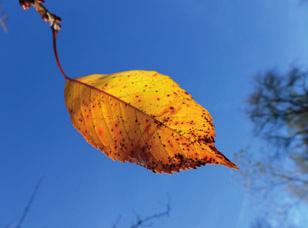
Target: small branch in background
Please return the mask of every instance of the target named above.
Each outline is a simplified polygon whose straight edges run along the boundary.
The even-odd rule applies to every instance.
[[[2,6],[0,4],[0,26],[6,34],[8,31],[7,22],[8,16],[5,12]]]
[[[40,178],[40,179],[37,183],[34,189],[26,206],[15,228],[21,228],[30,211],[34,201],[37,195],[39,189],[42,183],[43,179],[44,178]]]
[[[49,11],[48,10],[44,5],[44,0],[19,0],[19,2],[23,9],[26,10],[30,9],[32,7],[39,13],[44,21],[49,23],[52,29],[56,31],[59,31],[61,28],[61,18],[54,14]]]
[[[129,227],[132,228],[144,227],[146,226],[148,227],[152,225],[152,221],[160,218],[163,217],[169,216],[171,210],[169,202],[166,206],[166,209],[164,211],[157,213],[154,214],[150,216],[142,218],[137,215],[137,221],[131,226]]]

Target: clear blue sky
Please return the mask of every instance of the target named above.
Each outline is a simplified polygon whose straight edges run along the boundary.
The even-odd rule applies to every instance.
[[[0,33],[0,118],[1,122],[0,141],[0,226],[17,221],[36,183],[41,176],[46,176],[24,227],[39,228],[43,227],[62,228],[95,228],[110,227],[118,216],[122,214],[121,227],[134,221],[134,214],[147,215],[163,209],[169,197],[173,209],[170,218],[158,220],[153,227],[168,228],[246,228],[254,214],[248,199],[236,177],[237,173],[224,167],[208,166],[172,175],[158,175],[136,165],[114,162],[88,145],[72,126],[64,104],[63,92],[64,82],[55,64],[52,52],[50,31],[33,10],[26,12],[22,11],[17,0],[2,1],[9,16],[9,34]],[[134,69],[146,69],[155,70],[171,76],[192,94],[194,98],[211,112],[215,120],[218,148],[231,158],[240,148],[257,143],[251,132],[251,126],[244,113],[245,99],[252,89],[253,76],[257,73],[272,68],[285,71],[292,64],[308,67],[308,6],[300,6],[296,0],[145,0],[86,0],[54,1],[46,0],[48,7],[63,18],[63,29],[59,36],[59,47],[63,65],[71,76],[81,76],[93,73],[109,73]]]

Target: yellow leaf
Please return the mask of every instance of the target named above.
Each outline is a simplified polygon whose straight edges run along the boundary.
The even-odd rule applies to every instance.
[[[182,170],[199,167],[208,163],[225,165],[232,168],[238,168],[215,148],[214,142],[215,132],[212,118],[207,110],[193,100],[191,96],[169,77],[154,71],[128,71],[112,74],[95,74],[80,78],[67,80],[65,91],[65,98],[67,107],[74,126],[92,146],[102,151],[109,157],[115,160],[132,162],[145,167],[155,172],[171,173]]]

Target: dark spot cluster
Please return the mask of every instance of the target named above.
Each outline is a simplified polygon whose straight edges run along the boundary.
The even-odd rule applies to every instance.
[[[185,170],[193,168],[194,169],[198,168],[198,167],[206,165],[208,163],[204,160],[200,160],[191,158],[188,158],[179,153],[178,153],[173,156],[175,157],[170,157],[168,158],[168,162],[167,164],[162,162],[163,161],[151,161],[153,162],[147,164],[146,167],[150,169],[154,172],[158,172],[171,173],[178,172],[182,170]]]
[[[163,126],[165,125],[161,122],[155,119],[154,122],[155,126],[156,124],[156,128],[158,128],[158,129],[162,127]]]

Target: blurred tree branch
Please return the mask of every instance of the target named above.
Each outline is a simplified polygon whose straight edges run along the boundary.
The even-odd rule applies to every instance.
[[[267,208],[267,211],[273,214],[276,209],[281,215],[281,221],[286,219],[287,214],[295,207],[302,203],[308,204],[308,72],[295,67],[285,74],[280,74],[274,71],[269,71],[256,76],[254,92],[249,96],[247,113],[254,127],[256,135],[262,138],[267,146],[263,148],[244,149],[237,154],[237,159],[241,166],[241,172],[245,187],[264,203],[268,202],[274,210]]]
[[[257,218],[252,224],[251,228],[270,228],[272,227],[268,222],[266,219],[262,218]]]
[[[280,153],[288,152],[291,148],[291,154],[295,150],[307,150],[308,142],[308,99],[307,72],[303,72],[296,68],[294,68],[284,76],[279,75],[272,71],[267,72],[266,74],[257,76],[256,81],[256,87],[255,92],[249,97],[249,103],[248,114],[255,127],[257,133],[267,140],[269,142],[274,143]]]
[[[113,223],[112,228],[117,228],[119,223],[120,223],[120,221],[122,217],[123,216],[119,215],[116,220],[114,224]]]
[[[248,105],[248,114],[255,127],[256,134],[262,137],[268,143],[272,145],[272,150],[262,154],[266,156],[262,161],[258,161],[257,165],[259,170],[263,172],[270,172],[273,177],[291,182],[304,184],[307,188],[308,180],[307,176],[308,170],[308,81],[308,72],[294,68],[285,75],[280,75],[272,71],[256,76],[256,88],[249,98]],[[286,161],[293,163],[283,166]],[[259,155],[260,159],[263,156]]]

